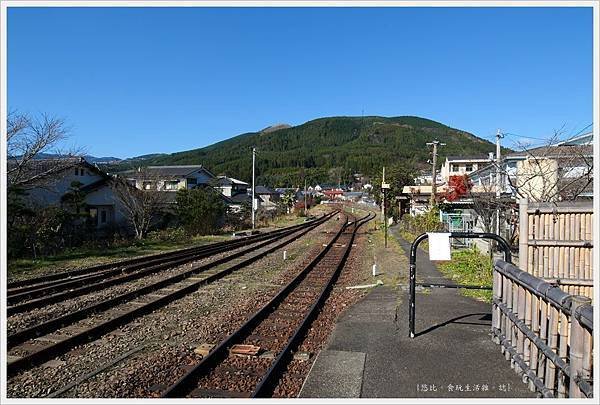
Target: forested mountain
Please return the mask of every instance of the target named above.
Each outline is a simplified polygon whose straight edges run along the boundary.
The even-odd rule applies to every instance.
[[[336,177],[349,178],[353,172],[373,175],[380,172],[383,165],[402,163],[410,167],[426,167],[430,154],[426,143],[436,139],[447,144],[439,149],[440,163],[449,155],[479,155],[494,151],[494,145],[467,132],[451,128],[435,121],[412,116],[388,117],[369,116],[365,117],[333,117],[316,119],[294,127],[281,125],[281,129],[269,130],[239,135],[221,142],[202,148],[139,160],[134,163],[149,165],[202,164],[216,175],[222,174],[246,180],[251,179],[251,147],[257,147],[257,175],[259,183],[274,186],[298,185],[303,183],[301,176],[305,175],[310,183],[332,181],[333,173]]]

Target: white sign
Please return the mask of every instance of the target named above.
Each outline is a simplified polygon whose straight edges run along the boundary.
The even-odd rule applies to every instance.
[[[429,251],[429,257],[430,261],[446,261],[451,260],[450,243],[450,233],[428,233]]]
[[[382,183],[382,189],[390,189],[390,184],[388,183]]]

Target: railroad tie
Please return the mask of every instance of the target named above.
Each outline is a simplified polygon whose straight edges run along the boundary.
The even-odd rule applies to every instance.
[[[190,392],[189,397],[196,398],[250,398],[251,394],[250,392],[241,392],[225,390],[215,389],[209,389],[197,388]]]

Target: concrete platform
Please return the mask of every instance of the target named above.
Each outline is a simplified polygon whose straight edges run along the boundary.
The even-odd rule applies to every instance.
[[[311,375],[320,377],[318,378],[310,378],[305,381],[302,391],[305,397],[336,398],[358,398],[361,394],[363,372],[366,357],[365,353],[344,351],[328,350],[323,350],[319,354],[311,370]]]
[[[408,338],[408,293],[401,288],[376,287],[361,301],[345,312],[339,320],[325,349],[319,354],[301,392],[300,397],[410,398],[423,397],[524,398],[537,396],[521,380],[501,354],[499,346],[493,343],[489,332],[491,324],[491,305],[460,295],[457,290],[437,289],[418,292],[416,304],[416,338]],[[424,252],[419,252],[417,268],[419,279],[443,278]],[[402,241],[404,250],[408,251],[406,242]]]

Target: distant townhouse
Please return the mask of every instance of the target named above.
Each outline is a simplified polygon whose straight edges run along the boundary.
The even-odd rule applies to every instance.
[[[593,156],[593,134],[589,133],[561,142],[546,146],[511,153],[503,157],[500,172],[500,193],[515,200],[523,195],[533,201],[558,201],[566,199],[589,199],[593,197],[592,182]],[[472,182],[474,192],[496,191],[496,165],[488,165],[468,175]]]
[[[255,186],[255,196],[258,196],[260,199],[260,203],[263,208],[267,210],[272,210],[276,209],[280,200],[280,194],[276,191],[272,189],[265,186]]]
[[[248,194],[249,184],[245,182],[231,177],[223,176],[218,176],[215,187],[220,190],[222,194],[228,197],[232,197],[241,193]]]
[[[494,158],[493,154],[486,156],[482,155],[478,156],[471,156],[467,157],[461,156],[447,156],[440,170],[440,174],[443,182],[447,182],[450,176],[461,175],[467,175],[485,166],[488,166]]]
[[[252,206],[252,189],[248,183],[228,176],[218,176],[215,187],[228,199],[228,205],[231,210],[238,213],[242,208],[242,205]],[[266,203],[265,199],[270,197],[270,192],[276,195],[278,195],[275,191],[269,190],[261,186],[255,186],[255,201],[254,206],[255,210],[262,208],[266,208],[270,209],[272,203]]]
[[[212,185],[215,177],[210,171],[201,165],[180,165],[176,166],[149,166],[119,173],[123,177],[127,179],[131,184],[142,190],[152,190],[175,191],[182,189],[191,189],[200,186]]]

